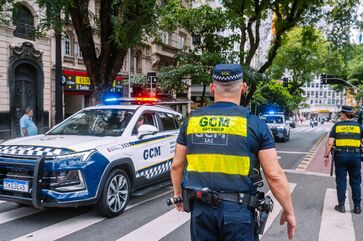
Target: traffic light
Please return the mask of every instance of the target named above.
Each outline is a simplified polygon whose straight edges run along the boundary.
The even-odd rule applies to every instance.
[[[285,77],[282,79],[283,83],[283,87],[288,87],[288,78]]]

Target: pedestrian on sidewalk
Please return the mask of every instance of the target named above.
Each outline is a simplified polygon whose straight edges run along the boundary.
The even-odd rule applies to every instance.
[[[38,129],[33,120],[32,121],[33,114],[33,110],[31,107],[27,107],[25,110],[25,114],[20,118],[20,133],[22,137],[27,136],[37,135],[38,133]]]
[[[354,112],[351,106],[343,106],[340,115],[341,120],[334,125],[330,133],[324,155],[324,165],[328,167],[329,161],[329,155],[334,145],[334,156],[332,157],[335,163],[335,168],[337,192],[338,204],[334,208],[341,213],[345,213],[346,185],[347,187],[346,180],[347,172],[349,175],[349,182],[352,189],[352,197],[354,205],[354,213],[358,214],[362,213],[361,204],[361,149],[363,138],[363,127],[356,121],[352,120],[354,117]]]
[[[195,110],[182,125],[177,141],[176,149],[171,170],[171,174],[174,191],[174,197],[178,198],[182,196],[182,184],[185,167],[187,171],[184,186],[184,194],[197,193],[198,198],[190,200],[185,197],[185,207],[181,204],[176,204],[176,210],[183,211],[192,202],[190,206],[191,212],[191,224],[190,229],[192,241],[221,240],[235,241],[233,240],[256,241],[260,239],[255,224],[257,220],[256,213],[256,196],[257,189],[254,184],[253,169],[260,164],[272,192],[283,208],[280,224],[287,222],[288,236],[292,240],[295,231],[296,221],[287,179],[278,161],[274,140],[266,124],[257,117],[251,114],[248,109],[239,105],[241,94],[245,93],[247,86],[242,80],[242,69],[240,65],[234,64],[220,64],[215,67],[213,73],[213,83],[209,86],[214,96],[215,104]]]

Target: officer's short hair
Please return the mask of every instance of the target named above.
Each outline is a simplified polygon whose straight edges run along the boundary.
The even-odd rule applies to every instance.
[[[29,106],[27,108],[26,106],[25,113],[28,114],[31,110],[32,112],[33,108]]]

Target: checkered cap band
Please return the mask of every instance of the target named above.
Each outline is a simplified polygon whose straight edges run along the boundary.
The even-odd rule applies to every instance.
[[[227,82],[232,81],[234,81],[242,79],[243,75],[244,74],[241,73],[237,74],[229,76],[222,76],[214,74],[213,75],[213,79],[217,81]]]

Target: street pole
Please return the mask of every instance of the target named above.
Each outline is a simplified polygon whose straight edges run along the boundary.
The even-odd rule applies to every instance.
[[[55,35],[55,49],[56,47],[55,56],[55,107],[55,120],[56,124],[60,123],[63,119],[63,103],[62,82],[62,69],[61,48],[61,32],[56,30]]]
[[[128,52],[128,64],[129,62],[128,67],[128,98],[131,98],[131,50],[129,47]]]

